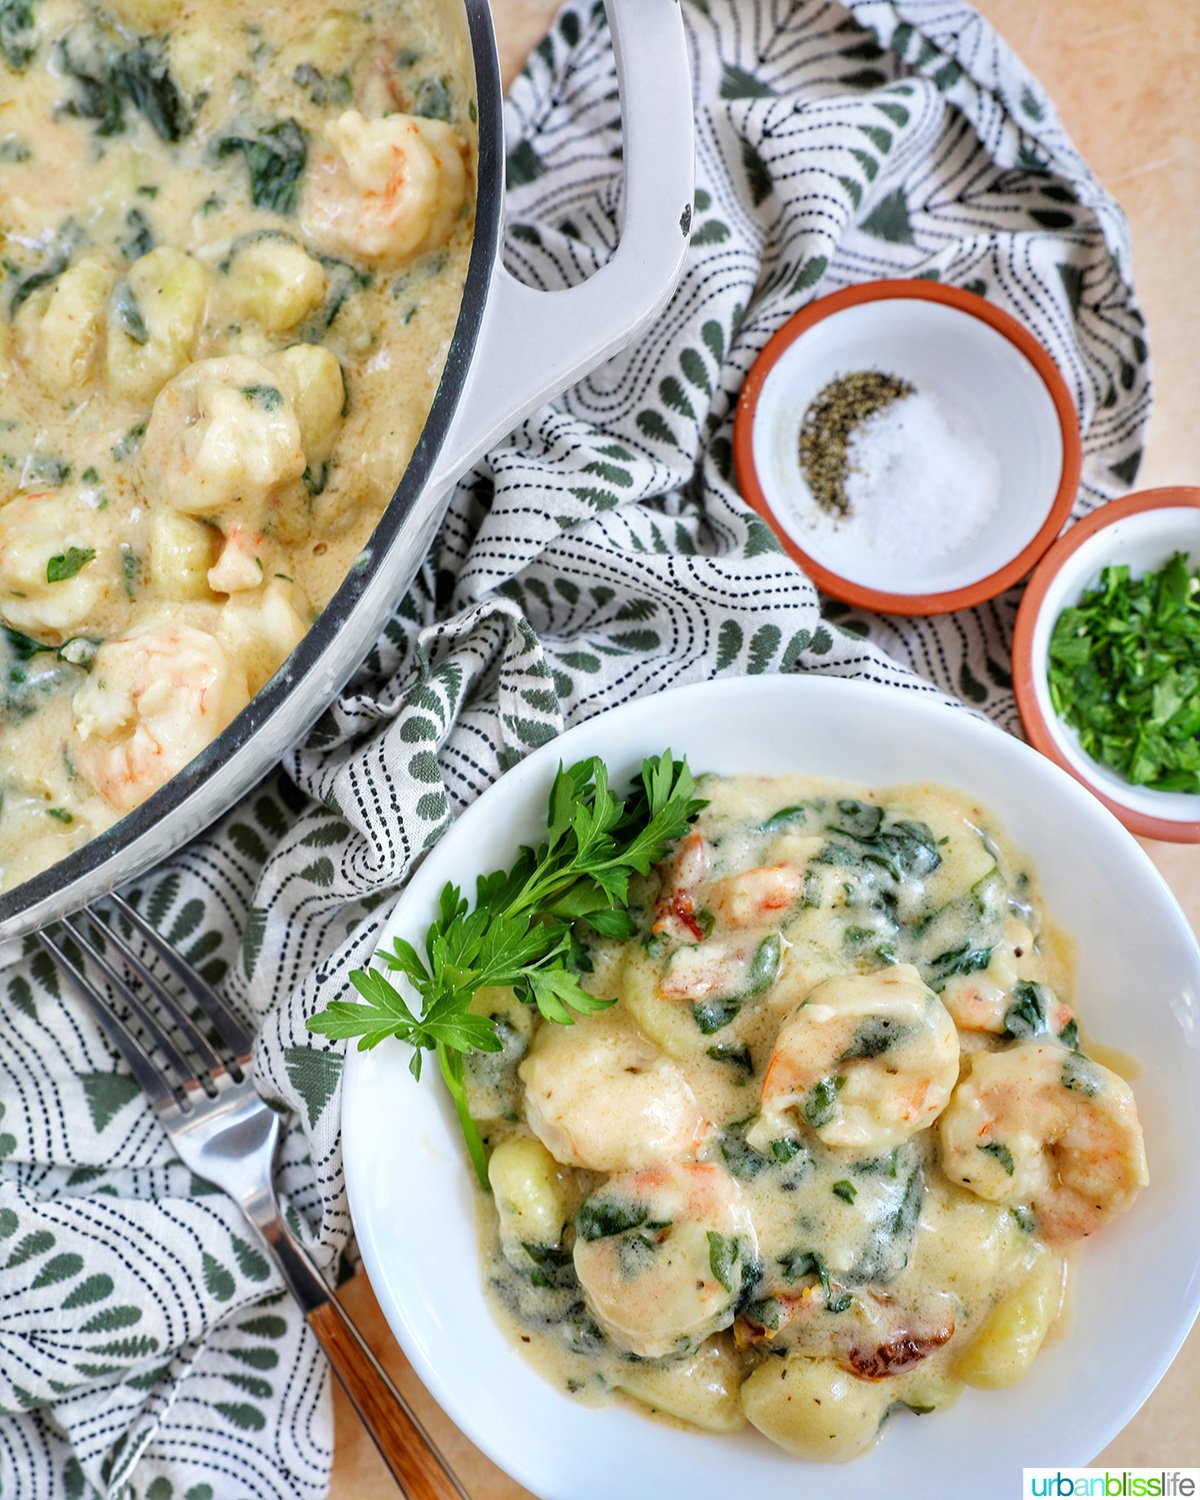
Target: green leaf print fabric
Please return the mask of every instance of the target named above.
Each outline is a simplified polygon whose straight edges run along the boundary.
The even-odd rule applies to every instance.
[[[884,275],[926,276],[982,293],[1029,325],[1060,366],[1079,412],[1087,456],[1077,515],[1133,481],[1150,401],[1143,326],[1132,295],[1125,222],[1068,140],[1041,88],[978,16],[960,0],[683,0],[696,85],[697,189],[685,278],[659,322],[630,349],[520,427],[459,484],[431,555],[373,650],[306,742],[232,812],[130,892],[147,916],[257,1027],[260,1088],[292,1110],[280,1178],[289,1219],[334,1277],[351,1241],[338,1139],[341,1052],[306,1033],[303,1019],[345,989],[347,969],[367,961],[382,914],[415,858],[506,768],[565,728],[626,699],[717,675],[809,670],[965,700],[1015,730],[1007,647],[1017,595],[941,620],[885,620],[827,605],[740,499],[731,472],[731,424],[738,391],[760,348],[793,311],[833,289]],[[48,960],[30,943],[2,955],[0,1002],[0,1494],[8,1500],[127,1496],[143,1500],[316,1500],[327,1488],[332,1444],[326,1374],[317,1348],[234,1206],[178,1163],[132,1080]],[[571,0],[508,99],[509,187],[506,259],[517,276],[549,288],[578,280],[605,261],[618,237],[622,169],[614,61],[601,7]]]

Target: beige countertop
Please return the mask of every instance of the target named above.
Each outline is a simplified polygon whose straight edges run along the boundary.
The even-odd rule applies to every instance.
[[[1200,5],[1194,0],[975,0],[977,7],[1013,45],[1046,86],[1080,149],[1126,211],[1132,229],[1135,281],[1148,323],[1155,380],[1155,405],[1139,486],[1200,482],[1200,427],[1194,414],[1196,349],[1200,348],[1200,114],[1196,107],[1195,79],[1200,71]],[[1151,1399],[1101,1456],[1109,1466],[1200,1466],[1200,1327],[1196,1328]],[[474,1500],[513,1500],[528,1493],[491,1465],[434,1406],[412,1374],[378,1311],[364,1275],[343,1288],[343,1300],[384,1362],[425,1418]],[[340,1391],[335,1387],[336,1452],[331,1500],[392,1500],[397,1489]],[[513,76],[557,8],[557,0],[492,0],[506,82]],[[1200,847],[1143,842],[1200,933]],[[1119,1380],[1119,1352],[1112,1377]]]

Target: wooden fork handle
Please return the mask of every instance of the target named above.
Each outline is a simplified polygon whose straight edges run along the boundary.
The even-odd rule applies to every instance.
[[[470,1500],[401,1393],[395,1387],[335,1297],[307,1313],[307,1319],[338,1378],[407,1500]]]

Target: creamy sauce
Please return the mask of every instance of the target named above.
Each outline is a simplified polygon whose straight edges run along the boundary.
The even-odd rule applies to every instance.
[[[941,787],[859,788],[811,779],[706,778],[697,828],[638,894],[639,935],[625,944],[595,942],[589,988],[617,1004],[569,1029],[537,1021],[509,993],[488,992],[476,1004],[497,1019],[505,1050],[470,1063],[471,1102],[491,1148],[493,1197],[479,1196],[483,1261],[498,1317],[550,1381],[590,1402],[630,1398],[661,1415],[720,1432],[751,1423],[802,1457],[851,1458],[872,1443],[889,1411],[947,1406],[965,1383],[995,1387],[1019,1378],[1054,1325],[1066,1291],[1068,1245],[1129,1204],[1146,1177],[1140,1130],[1127,1084],[1082,1055],[1071,1007],[1071,944],[1046,921],[1032,872],[983,808]]]
[[[438,0],[388,0],[333,9],[326,0],[107,0],[8,0],[0,17],[0,664],[0,886],[12,886],[77,847],[149,795],[217,735],[283,662],[346,575],[395,489],[426,419],[456,321],[473,226],[474,115],[464,43]]]

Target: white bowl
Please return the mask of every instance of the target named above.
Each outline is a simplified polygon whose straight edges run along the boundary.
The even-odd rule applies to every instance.
[[[848,602],[893,613],[928,614],[966,607],[998,594],[1027,573],[1063,526],[1078,485],[1081,449],[1076,414],[1061,375],[1045,350],[1017,320],[974,293],[918,279],[865,283],[828,296],[798,312],[767,344],[747,380],[736,417],[735,454],[742,493],[772,525],[786,547],[826,591]],[[979,530],[945,551],[920,556],[832,521],[815,502],[801,469],[798,440],[803,414],[820,391],[835,378],[863,368],[896,375],[935,400],[961,443],[993,455],[999,482],[999,503]]]
[[[1109,564],[1127,564],[1134,576],[1161,568],[1176,551],[1187,553],[1192,569],[1200,568],[1200,489],[1175,488],[1142,492],[1108,504],[1072,528],[1043,559],[1022,601],[1013,645],[1014,684],[1024,727],[1032,743],[1092,789],[1135,833],[1180,842],[1200,842],[1200,794],[1164,791],[1134,785],[1117,772],[1095,761],[1083,748],[1077,731],[1054,712],[1049,689],[1049,645],[1058,616],[1098,584],[1102,570]]]
[[[555,764],[601,754],[618,786],[666,742],[698,771],[825,774],[875,786],[930,779],[962,789],[994,809],[1009,835],[1036,863],[1049,911],[1078,940],[1078,1006],[1090,1034],[1136,1058],[1141,1070],[1134,1082],[1146,1136],[1152,1182],[1133,1209],[1081,1248],[1067,1333],[1040,1355],[1026,1381],[1005,1392],[966,1391],[953,1408],[923,1419],[899,1413],[873,1452],[836,1472],[790,1458],[753,1431],[723,1438],[670,1428],[626,1408],[582,1406],[535,1374],[493,1320],[483,1289],[468,1167],[450,1104],[431,1064],[420,1086],[408,1076],[408,1048],[393,1042],[348,1058],[343,1095],[344,1158],[353,1219],[370,1281],[394,1333],[433,1396],[483,1452],[544,1500],[609,1500],[616,1494],[722,1500],[739,1493],[774,1496],[832,1485],[841,1500],[918,1497],[969,1487],[975,1500],[1005,1500],[1019,1492],[1022,1466],[1083,1466],[1129,1420],[1167,1368],[1200,1307],[1200,950],[1167,887],[1136,843],[1102,806],[1062,771],[1021,743],[971,716],[904,691],[811,676],[733,679],[683,688],[599,715],[529,756],[466,812],[415,873],[388,922],[380,946],[399,934],[420,941],[447,879],[472,892],[476,874],[511,862],[517,845],[544,828],[544,803]]]

